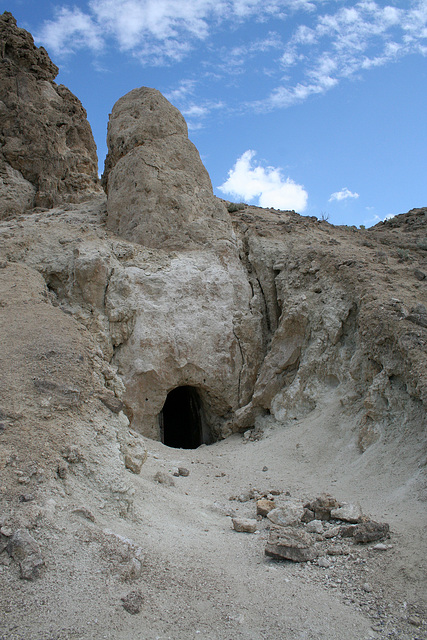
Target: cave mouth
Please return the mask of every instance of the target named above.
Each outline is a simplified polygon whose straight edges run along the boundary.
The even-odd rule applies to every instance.
[[[202,403],[197,389],[190,386],[180,386],[170,391],[167,396],[165,403],[159,417],[160,424],[161,440],[165,445],[175,448],[194,449],[198,447],[202,444],[209,444],[211,441],[208,430],[205,424],[202,407]]]

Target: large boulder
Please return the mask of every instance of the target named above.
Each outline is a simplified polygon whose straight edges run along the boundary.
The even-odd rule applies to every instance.
[[[82,202],[101,190],[98,178],[96,147],[86,113],[79,100],[65,87],[54,82],[58,69],[51,61],[44,48],[35,46],[31,34],[17,27],[15,18],[7,11],[0,15],[0,96],[0,219],[20,213],[35,206],[50,207],[63,202]]]
[[[107,139],[109,151],[106,159],[103,183],[108,195],[108,213],[107,224],[109,229],[125,238],[149,247],[180,250],[233,241],[233,234],[229,217],[224,205],[214,196],[209,176],[200,159],[198,151],[188,138],[187,127],[183,116],[155,89],[144,87],[129,92],[115,104],[109,122]]]

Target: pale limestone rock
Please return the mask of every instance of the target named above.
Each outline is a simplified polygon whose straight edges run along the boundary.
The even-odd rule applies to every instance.
[[[304,511],[302,503],[290,500],[283,505],[272,510],[267,514],[267,518],[273,523],[283,527],[295,525],[301,522]]]
[[[317,551],[313,545],[313,541],[310,535],[299,529],[292,527],[272,527],[265,550],[265,554],[276,559],[281,559],[290,560],[296,562],[304,562],[312,560],[317,556]]]
[[[36,188],[27,180],[25,180],[20,171],[14,169],[7,163],[0,163],[0,220],[23,212],[33,207],[36,193]]]
[[[252,519],[242,518],[233,518],[232,521],[233,525],[233,529],[238,532],[251,533],[255,533],[257,526],[257,521]]]
[[[215,438],[222,432],[228,414],[249,398],[252,391],[261,338],[258,320],[250,311],[250,289],[244,274],[230,255],[228,265],[211,251],[182,253],[147,266],[115,270],[111,277],[106,298],[106,307],[111,321],[132,318],[132,333],[113,359],[122,374],[126,389],[123,399],[132,414],[132,427],[146,436],[159,439],[159,416],[169,390],[186,385],[197,387],[209,427]]]
[[[209,176],[201,161],[197,150],[188,138],[186,124],[181,114],[155,89],[143,87],[134,90],[124,96],[114,105],[108,128],[108,139],[109,153],[106,160],[103,181],[108,195],[107,222],[108,228],[123,237],[149,247],[185,250],[210,244],[235,244],[230,220],[224,205],[214,196]]]
[[[345,521],[351,523],[356,523],[360,522],[363,514],[360,506],[350,503],[344,503],[338,508],[331,510],[331,518],[340,520]]]

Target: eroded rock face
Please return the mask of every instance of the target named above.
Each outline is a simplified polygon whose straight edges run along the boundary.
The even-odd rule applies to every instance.
[[[48,208],[63,202],[81,202],[100,191],[97,173],[97,161],[96,148],[86,114],[79,100],[65,87],[54,82],[58,69],[51,61],[45,49],[36,47],[30,34],[16,25],[16,21],[10,13],[6,12],[0,16],[1,63],[0,68],[0,195],[0,219],[37,206]]]
[[[108,128],[108,141],[109,153],[106,160],[103,180],[108,196],[108,228],[124,238],[150,247],[184,250],[209,245],[233,242],[233,234],[229,217],[222,203],[214,197],[209,176],[201,161],[197,150],[188,138],[186,122],[178,110],[174,107],[155,89],[143,87],[126,94],[114,105]]]

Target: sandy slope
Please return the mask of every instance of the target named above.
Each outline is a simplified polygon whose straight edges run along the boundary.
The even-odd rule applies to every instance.
[[[47,640],[71,638],[137,640],[207,638],[212,640],[251,639],[305,639],[426,638],[427,626],[422,624],[426,592],[421,590],[425,550],[422,540],[426,522],[424,505],[419,499],[422,487],[412,484],[397,492],[388,491],[394,463],[389,453],[381,469],[371,469],[369,458],[357,452],[339,419],[339,407],[333,396],[305,420],[288,427],[266,424],[261,440],[246,443],[240,435],[196,450],[174,450],[149,440],[149,456],[140,476],[128,474],[135,491],[134,513],[123,519],[114,515],[111,506],[88,492],[78,504],[75,488],[60,488],[44,501],[52,526],[34,531],[44,549],[46,567],[41,578],[34,582],[17,580],[17,568],[1,567],[4,593],[2,604],[1,640]],[[255,501],[229,500],[246,493],[252,487],[264,493],[276,488],[295,497],[313,497],[326,490],[341,500],[359,501],[365,513],[381,521],[388,521],[392,527],[391,548],[384,553],[364,548],[336,558],[328,570],[312,564],[277,563],[264,556],[267,522],[260,522],[257,534],[239,534],[232,530],[230,514],[255,517]],[[142,574],[135,580],[123,579],[123,568],[129,559],[125,537],[143,550]],[[175,486],[158,485],[153,478],[160,469],[171,475],[178,464],[190,469],[190,476],[174,478]],[[122,608],[121,597],[135,590],[143,595],[143,606],[139,614],[131,615]],[[85,505],[96,517],[94,522],[71,512],[68,493],[72,492],[74,506]]]

